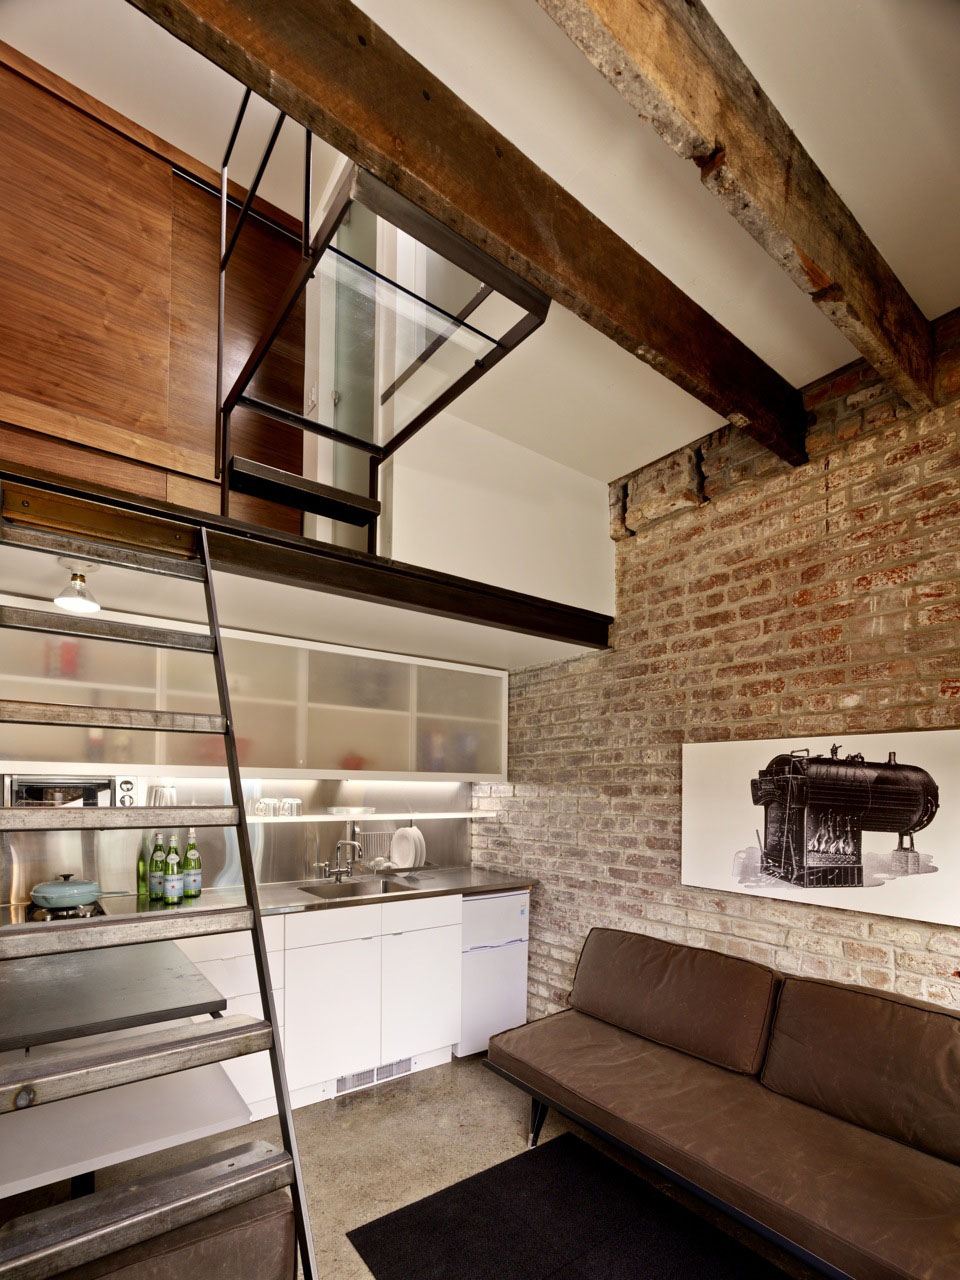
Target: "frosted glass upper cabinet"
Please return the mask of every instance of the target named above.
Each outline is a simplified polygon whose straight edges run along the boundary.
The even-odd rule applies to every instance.
[[[267,769],[306,768],[303,734],[300,728],[301,672],[305,669],[307,656],[300,646],[249,638],[223,634],[224,657],[241,765]],[[216,714],[219,709],[213,662],[210,655],[171,650],[167,657],[165,680],[166,705],[169,709]],[[171,735],[168,763],[216,764],[224,759],[221,739],[194,735]]]
[[[412,672],[409,662],[332,649],[311,649],[308,654],[307,719],[307,767],[346,774],[370,772],[391,774],[411,772],[411,700]]]
[[[506,678],[504,674],[444,666],[419,665],[416,670],[416,770],[421,773],[450,773],[459,776],[504,776],[505,769]]]

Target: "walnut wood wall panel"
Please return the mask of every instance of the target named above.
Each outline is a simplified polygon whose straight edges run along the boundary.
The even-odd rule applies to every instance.
[[[201,441],[212,465],[200,478],[213,478],[214,420],[217,307],[216,280],[220,207],[207,193],[181,179],[174,180],[172,195],[173,223],[170,415],[182,436]],[[300,259],[299,247],[261,223],[247,220],[228,269],[225,338],[225,386],[231,385],[270,317],[277,298]],[[304,309],[300,306],[254,381],[254,394],[302,413],[303,392]],[[241,410],[232,419],[236,451],[246,457],[253,448],[259,461],[300,474],[302,467],[302,433]]]
[[[0,456],[78,478],[102,481],[136,494],[181,501],[191,493],[200,509],[219,509],[213,482],[217,260],[219,232],[219,201],[175,173],[170,161],[117,130],[115,114],[105,110],[102,124],[91,112],[98,105],[89,99],[83,109],[0,63],[0,170],[4,177],[4,197],[0,204],[0,272],[5,302],[0,309]],[[298,246],[261,223],[247,221],[229,275],[226,359],[228,373],[240,367],[299,257]],[[235,415],[237,452],[296,473],[302,470],[302,434],[252,414]],[[265,368],[256,393],[299,410],[302,406],[304,322],[302,310],[291,322]],[[238,500],[237,517],[298,533],[300,514],[278,506]]]
[[[0,170],[3,174],[4,198],[0,205],[0,265],[6,298],[0,317],[0,388],[25,398],[160,439],[165,435],[169,336],[169,277],[171,244],[170,169],[30,83],[0,67]]]

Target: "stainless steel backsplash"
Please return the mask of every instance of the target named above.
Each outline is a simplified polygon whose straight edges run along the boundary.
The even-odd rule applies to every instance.
[[[152,844],[153,831],[140,833],[135,831],[46,832],[0,833],[0,900],[5,903],[28,903],[31,886],[65,872],[97,880],[104,890],[135,892],[137,856],[141,838]],[[469,783],[417,783],[267,780],[244,782],[246,799],[294,797],[301,801],[303,813],[316,813],[341,805],[370,806],[387,813],[471,809]],[[347,818],[341,822],[258,824],[249,826],[258,881],[266,883],[318,878],[317,863],[334,860],[336,842],[345,835]],[[233,829],[201,828],[197,831],[205,885],[229,886],[241,884],[237,838]],[[468,821],[461,819],[423,821],[421,827],[426,841],[428,861],[439,866],[469,865],[470,857]],[[176,785],[178,805],[222,805],[230,802],[226,781],[169,778]],[[359,832],[393,831],[403,823],[381,821],[374,815],[356,819]],[[182,851],[187,831],[178,828]]]

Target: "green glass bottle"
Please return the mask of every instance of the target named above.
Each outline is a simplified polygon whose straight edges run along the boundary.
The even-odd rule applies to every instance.
[[[164,862],[165,856],[162,832],[157,831],[154,836],[154,843],[148,871],[148,886],[149,900],[158,901],[163,898],[163,884]]]
[[[163,893],[163,901],[165,905],[178,905],[183,900],[183,876],[177,839],[175,834],[170,839],[165,860],[162,885]]]
[[[151,847],[147,833],[143,833],[139,844],[136,874],[136,890],[138,897],[149,897],[149,867]]]
[[[191,899],[199,897],[201,893],[202,883],[201,858],[198,850],[195,829],[189,828],[187,838],[187,844],[183,861],[183,895],[185,899]]]

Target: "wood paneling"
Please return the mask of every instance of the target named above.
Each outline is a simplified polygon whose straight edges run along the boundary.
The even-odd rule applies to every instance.
[[[74,106],[95,121],[177,168],[217,187],[219,183],[219,172],[101,102],[0,39],[0,64],[46,90],[66,104]],[[257,195],[253,203],[254,210],[287,227],[297,238],[302,233],[299,220]],[[231,180],[227,186],[231,197],[243,201],[247,193],[245,188]]]
[[[0,457],[8,462],[69,477],[79,482],[104,485],[137,494],[147,499],[165,499],[167,478],[163,470],[140,464],[118,455],[95,450],[44,434],[0,425]]]
[[[85,481],[103,483],[136,494],[219,510],[218,489],[213,485],[219,204],[215,197],[176,174],[171,166],[190,157],[159,155],[160,139],[136,137],[137,127],[37,67],[37,75],[57,82],[46,87],[27,78],[31,65],[11,70],[0,62],[0,168],[6,182],[0,208],[0,270],[5,296],[0,315],[0,425],[0,456]],[[283,284],[299,261],[299,246],[261,222],[247,221],[230,266],[225,350],[227,384],[254,344]],[[243,410],[234,416],[235,445],[244,455],[298,474],[302,469],[302,433]],[[302,308],[292,319],[256,384],[258,394],[288,407],[302,410],[304,322]],[[286,531],[299,532],[300,512],[237,497],[234,515]]]
[[[5,194],[0,206],[0,269],[6,297],[0,316],[0,388],[27,399],[149,436],[165,436],[169,341],[170,187],[171,169],[25,80],[0,67],[0,166]]]
[[[188,182],[176,179],[172,191],[173,225],[171,275],[172,322],[171,326],[170,437],[180,443],[203,441],[212,466],[201,478],[211,478],[215,431],[215,398],[219,206],[213,198]],[[226,388],[231,385],[268,320],[277,295],[301,259],[298,247],[260,222],[246,222],[227,272],[224,378]],[[254,382],[258,396],[301,412],[303,407],[304,311],[301,304]],[[237,411],[232,422],[236,452],[298,474],[302,469],[302,433],[246,411]],[[299,531],[299,515],[288,512],[283,528]]]

